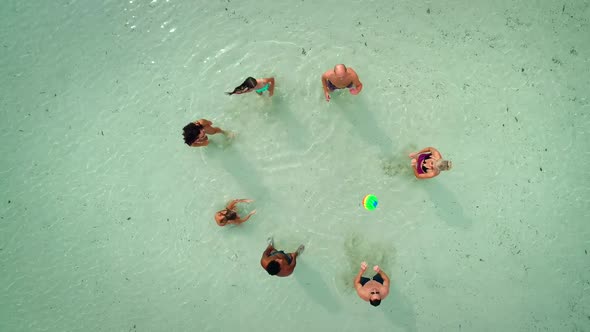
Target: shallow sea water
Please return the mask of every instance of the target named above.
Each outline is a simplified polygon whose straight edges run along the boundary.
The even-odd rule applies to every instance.
[[[213,1],[203,4],[185,0],[24,2],[9,0],[0,3],[1,160],[0,165],[0,331],[359,331],[590,331],[590,245],[589,134],[589,34],[590,2],[431,1]],[[361,261],[381,265],[392,279],[391,295],[376,309],[356,297],[351,283]],[[273,235],[277,247],[292,252],[301,242],[307,246],[290,278],[271,278],[258,264],[268,236]],[[324,102],[319,75],[339,62],[356,69],[365,87],[359,96],[337,91],[329,104]],[[427,182],[413,179],[407,153],[432,145],[455,164],[453,170]],[[207,148],[188,148],[181,139],[182,126],[201,117],[237,134],[231,143],[216,134]],[[237,227],[217,227],[212,216],[232,198],[254,198],[242,211],[258,210],[251,220]],[[277,78],[275,97],[224,96],[248,76]],[[360,206],[365,194],[379,197],[378,209],[368,212]]]

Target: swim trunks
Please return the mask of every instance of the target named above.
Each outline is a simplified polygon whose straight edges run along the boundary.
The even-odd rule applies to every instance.
[[[344,88],[340,88],[336,87],[333,83],[328,80],[327,79],[327,84],[328,88],[332,91],[339,89],[344,89]],[[345,88],[350,88],[349,89],[353,87],[353,83],[352,82]]]
[[[285,253],[284,251],[280,250],[274,250],[268,255],[271,256],[280,255],[284,255],[289,265],[290,265],[292,261],[291,256],[291,255]]]
[[[379,282],[383,285],[384,280],[383,279],[379,273],[372,278],[372,280]],[[361,277],[360,282],[363,287],[367,282],[371,280],[371,279],[364,277]]]

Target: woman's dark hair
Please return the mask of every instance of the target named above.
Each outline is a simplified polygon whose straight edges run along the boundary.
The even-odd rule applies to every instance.
[[[226,92],[226,94],[230,95],[245,91],[252,88],[256,87],[257,83],[256,79],[252,77],[248,77],[242,84],[234,89],[233,92]]]
[[[378,307],[381,302],[381,300],[370,300],[370,304],[376,307],[377,305]]]
[[[226,214],[225,212],[224,218],[227,220],[232,220],[237,219],[237,213],[234,211],[227,209],[226,210]]]
[[[270,275],[275,275],[279,273],[281,269],[280,266],[280,264],[276,261],[272,261],[267,265],[266,270],[269,274]]]
[[[202,125],[198,125],[194,123],[190,123],[183,128],[183,134],[185,143],[190,146],[193,143],[197,140],[203,128]]]

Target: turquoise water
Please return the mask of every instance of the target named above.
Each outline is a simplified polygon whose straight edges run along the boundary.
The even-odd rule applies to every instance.
[[[0,251],[0,331],[360,331],[590,331],[590,237],[589,148],[589,2],[448,1],[444,3],[412,1],[213,1],[201,5],[187,0],[21,2],[10,0],[0,3],[1,76]],[[377,309],[357,298],[351,283],[361,261],[381,265],[392,279],[391,295]],[[267,237],[273,234],[277,247],[291,252],[302,242],[306,247],[291,278],[272,278],[258,265]],[[365,88],[358,97],[336,92],[329,104],[323,100],[319,75],[339,62],[356,69]],[[430,181],[416,181],[410,171],[407,153],[432,145],[454,163],[454,169]],[[182,126],[201,117],[237,134],[230,146],[215,135],[207,148],[189,148],[182,142]],[[253,198],[243,210],[256,209],[258,213],[240,227],[217,227],[212,216],[232,198]],[[277,78],[275,97],[223,96],[249,76]],[[379,196],[379,208],[366,212],[360,205],[364,194]]]

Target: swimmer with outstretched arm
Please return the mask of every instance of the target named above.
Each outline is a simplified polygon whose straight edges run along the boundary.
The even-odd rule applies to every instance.
[[[256,210],[251,211],[246,217],[242,218],[237,214],[236,207],[237,203],[249,203],[254,201],[250,199],[235,199],[228,203],[225,209],[218,211],[215,215],[215,220],[219,226],[224,226],[229,224],[233,224],[237,225],[247,221],[252,215],[256,213]]]
[[[237,87],[231,92],[226,92],[227,95],[242,94],[251,92],[255,91],[260,97],[264,92],[268,91],[270,96],[272,97],[274,93],[275,81],[274,77],[258,79],[252,77],[248,77],[241,85]]]

